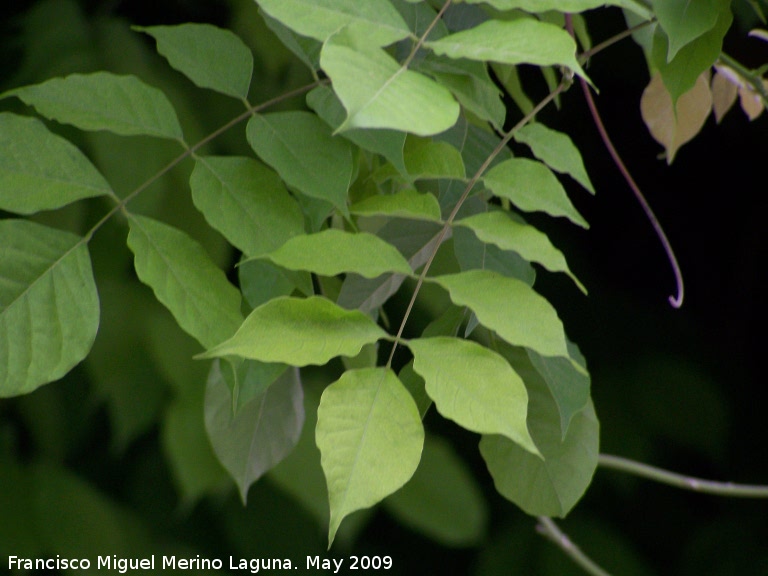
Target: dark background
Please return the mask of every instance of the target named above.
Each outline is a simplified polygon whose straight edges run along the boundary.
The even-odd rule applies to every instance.
[[[568,189],[575,204],[592,226],[588,232],[543,218],[531,218],[565,253],[572,269],[590,289],[586,298],[561,278],[539,273],[538,287],[556,306],[572,340],[578,343],[589,363],[594,401],[601,424],[601,452],[622,455],[691,475],[747,483],[768,483],[763,364],[766,320],[765,269],[768,259],[766,162],[768,158],[768,113],[751,123],[736,105],[719,126],[710,117],[700,135],[681,149],[670,167],[640,118],[639,100],[648,78],[643,53],[628,39],[592,58],[588,73],[601,92],[596,101],[610,135],[665,229],[681,263],[686,289],[683,308],[675,311],[666,301],[674,291],[674,278],[657,237],[599,139],[577,84],[563,96],[561,109],[547,109],[539,120],[568,133],[580,149],[597,193],[594,198],[574,185]],[[616,574],[768,574],[768,503],[697,495],[600,469],[586,496],[562,525],[574,540]],[[175,490],[159,454],[157,430],[149,431],[117,459],[108,449],[109,424],[105,412],[96,410],[87,421],[80,444],[63,459],[66,466],[124,505],[134,508],[158,534],[170,534],[202,553],[221,558],[231,553],[271,555],[290,548],[283,541],[311,539],[313,549],[323,546],[324,532],[287,497],[264,483],[253,489],[261,506],[242,509],[235,495],[205,499],[179,513]],[[378,511],[351,548],[356,553],[392,554],[404,574],[580,574],[554,547],[535,533],[535,522],[497,495],[476,451],[476,438],[439,422],[427,422],[453,439],[485,489],[493,515],[484,545],[464,550],[446,549]],[[244,2],[163,0],[148,3],[80,1],[86,19],[113,17],[144,25],[197,21],[226,26]],[[50,54],[46,64],[34,63],[34,39],[21,35],[25,14],[41,2],[13,2],[1,22],[0,89],[45,79],[63,54]],[[768,62],[768,44],[745,35],[756,23],[745,3],[736,3],[737,18],[725,44],[725,51],[751,68]],[[38,447],[18,401],[0,401],[0,426],[20,439],[24,459],[33,459]],[[598,42],[625,28],[620,12],[612,9],[589,12],[587,20],[593,40]],[[154,493],[136,497],[125,477],[146,466]],[[295,71],[257,63],[275,84],[293,82]],[[537,78],[524,76],[531,93],[543,90]]]

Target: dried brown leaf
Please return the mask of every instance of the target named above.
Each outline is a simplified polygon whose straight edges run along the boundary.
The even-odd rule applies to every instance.
[[[713,109],[716,121],[719,124],[724,116],[730,109],[736,101],[738,94],[738,87],[731,79],[728,75],[722,73],[718,70],[712,80],[711,88],[713,105]]]

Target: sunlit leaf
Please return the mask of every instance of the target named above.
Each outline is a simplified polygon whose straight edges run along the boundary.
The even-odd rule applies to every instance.
[[[434,402],[441,415],[454,421],[466,429],[483,434],[500,434],[510,439],[534,454],[538,452],[528,432],[526,421],[528,406],[528,396],[523,382],[504,358],[491,350],[472,341],[448,337],[410,339],[408,346],[414,354],[414,370],[425,379],[427,392]]]
[[[222,233],[230,243],[247,255],[255,255],[274,250],[290,238],[303,233],[304,219],[300,208],[285,188],[278,176],[259,162],[245,157],[198,157],[190,179],[193,201],[211,225]]]
[[[568,174],[594,195],[595,191],[584,166],[581,154],[568,135],[559,131],[553,130],[538,122],[534,122],[526,125],[514,134],[515,140],[529,146],[534,155],[552,169],[558,172]]]
[[[417,408],[412,398],[392,371],[384,368],[371,368],[346,372],[338,381],[325,388],[318,411],[316,441],[322,455],[322,465],[327,481],[330,506],[329,547],[333,540],[343,518],[356,510],[370,507],[398,489],[410,479],[418,465],[423,445],[424,432]]]
[[[456,225],[468,227],[484,242],[492,243],[504,250],[515,251],[528,261],[540,264],[552,272],[563,272],[570,277],[582,292],[586,293],[586,289],[570,270],[562,253],[552,245],[547,236],[532,226],[518,222],[511,218],[505,213],[499,210],[474,215],[457,221]]]
[[[184,74],[198,86],[211,89],[238,98],[247,98],[253,66],[253,57],[249,48],[232,32],[208,24],[186,23],[181,25],[171,26],[133,27],[150,35],[157,41],[157,51],[166,58],[172,67]]]
[[[409,136],[406,140],[404,150],[404,160],[407,171],[414,179],[447,178],[464,179],[465,171],[463,161],[458,150],[446,142],[434,141],[432,139]]]
[[[554,216],[564,216],[581,227],[588,228],[588,224],[575,208],[567,196],[565,190],[551,171],[542,163],[524,158],[513,158],[503,162],[490,170],[483,179],[487,187],[497,196],[507,198],[522,210],[530,212],[542,211]]]
[[[271,16],[302,35],[325,41],[332,35],[345,27],[364,38],[370,44],[380,46],[391,44],[408,36],[410,31],[400,15],[387,0],[367,0],[363,3],[356,0],[259,0],[260,7]]]
[[[128,237],[128,245],[135,255],[135,267],[139,279],[151,287],[159,301],[169,309],[181,327],[207,348],[231,336],[241,323],[240,294],[227,280],[223,272],[214,264],[201,246],[182,231],[147,217],[130,214],[129,219],[130,231]]]
[[[0,324],[0,398],[29,393],[42,385],[62,377],[88,354],[94,341],[99,323],[99,302],[86,243],[78,236],[20,219],[16,220],[0,220]]]
[[[507,64],[534,64],[542,66],[562,65],[585,77],[584,73],[576,59],[576,45],[570,35],[563,29],[548,23],[526,18],[509,21],[489,20],[471,29],[455,33],[435,41],[428,41],[424,44],[439,55],[446,55],[452,58],[467,58],[473,60],[497,62]]]
[[[289,240],[279,248],[266,256],[275,264],[291,270],[306,270],[325,276],[331,276],[346,272],[352,272],[368,278],[373,278],[388,272],[411,274],[411,269],[405,259],[396,248],[373,234],[365,233],[352,233],[334,229],[328,229],[315,234],[298,236]]]
[[[404,524],[447,546],[468,546],[478,543],[486,531],[488,519],[488,509],[481,492],[467,464],[460,459],[449,443],[435,436],[426,436],[420,463],[412,478],[407,484],[384,501],[385,508]]]
[[[439,221],[441,217],[440,205],[434,195],[425,193],[420,193],[413,189],[407,189],[394,194],[380,194],[366,198],[350,207],[350,212],[357,215],[364,216],[380,215],[394,217],[420,219]]]
[[[669,44],[666,54],[666,61],[671,61],[676,55],[680,49],[712,29],[717,21],[720,14],[725,10],[729,10],[730,0],[652,0],[651,3],[660,26],[664,31],[669,39]]]
[[[358,311],[346,311],[321,296],[304,299],[281,297],[272,300],[255,309],[246,319],[233,337],[197,357],[209,358],[235,356],[268,362],[281,362],[295,366],[322,365],[338,355],[355,356],[365,344],[374,343],[386,333],[366,316]]]
[[[248,122],[246,133],[248,141],[258,155],[278,172],[285,182],[306,195],[329,202],[343,213],[347,212],[346,202],[353,171],[352,149],[350,144],[340,136],[332,137],[330,128],[315,115],[305,112],[298,111],[256,115]]]
[[[106,130],[122,135],[145,135],[182,140],[183,134],[172,105],[161,91],[146,84],[134,76],[121,76],[105,72],[98,72],[91,74],[75,74],[62,78],[54,78],[39,84],[14,89],[3,93],[0,97],[16,96],[45,117],[86,130]]]
[[[321,55],[321,65],[333,82],[333,88],[347,111],[347,118],[338,129],[343,131],[354,128],[388,128],[425,136],[443,132],[456,122],[460,107],[447,89],[425,76],[404,68],[385,51],[343,34],[335,36],[324,45]]]
[[[206,386],[205,405],[205,421],[208,434],[215,453],[237,484],[243,503],[247,501],[248,487],[283,459],[296,446],[304,421],[303,394],[297,368],[288,370],[260,394],[252,398],[236,413],[232,409],[232,396],[219,367],[219,361],[214,361]]]
[[[77,200],[111,193],[111,188],[103,177],[80,151],[68,141],[52,133],[38,120],[7,113],[0,113],[0,191],[0,209],[23,214],[30,214],[38,211],[57,209]]]
[[[643,120],[654,139],[665,147],[667,162],[671,163],[680,147],[697,135],[703,126],[712,109],[712,98],[708,83],[708,77],[706,73],[700,76],[694,88],[680,97],[675,108],[673,108],[672,99],[663,82],[659,73],[656,73],[643,93],[640,105]]]
[[[565,516],[582,496],[591,482],[597,463],[599,444],[599,425],[591,402],[581,411],[574,415],[564,440],[561,435],[560,417],[557,406],[542,378],[526,378],[526,367],[515,361],[524,378],[530,399],[528,421],[530,433],[543,458],[536,457],[505,437],[501,436],[484,436],[480,443],[480,450],[499,493],[516,504],[530,515]]]
[[[568,356],[567,348],[562,323],[551,305],[522,281],[485,270],[473,270],[455,274],[435,277],[431,279],[449,291],[452,302],[466,306],[473,310],[482,324],[495,331],[509,343],[531,348],[545,356]]]

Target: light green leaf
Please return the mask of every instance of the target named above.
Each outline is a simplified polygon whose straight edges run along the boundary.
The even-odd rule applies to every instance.
[[[24,220],[0,220],[0,254],[0,397],[8,397],[29,393],[44,384],[61,378],[87,355],[93,344],[99,324],[99,302],[87,246],[80,237]]]
[[[330,202],[343,213],[347,213],[347,194],[353,173],[352,147],[344,138],[332,136],[330,128],[315,115],[299,111],[256,115],[248,122],[246,130],[247,139],[254,151],[268,164],[274,168],[287,184],[294,187],[308,196]]]
[[[670,41],[665,56],[667,62],[671,62],[680,49],[713,28],[724,9],[729,9],[730,0],[652,0],[651,3],[660,26],[665,32]]]
[[[128,237],[128,245],[135,255],[135,267],[139,279],[152,288],[158,300],[169,309],[181,328],[198,340],[205,347],[209,347],[231,336],[241,323],[240,294],[227,280],[223,272],[214,264],[201,246],[180,230],[146,217],[130,214],[129,219],[130,231]]]
[[[441,217],[440,205],[434,195],[426,193],[422,194],[413,189],[407,189],[394,194],[380,194],[369,197],[357,203],[350,207],[350,212],[357,215],[364,216],[380,215],[394,217],[439,221]]]
[[[462,271],[481,269],[493,271],[503,275],[519,279],[532,287],[536,277],[536,271],[530,263],[515,252],[503,250],[493,244],[488,244],[480,240],[475,233],[464,227],[458,227],[453,229],[454,252],[460,267]]]
[[[516,504],[528,514],[563,517],[570,511],[584,493],[591,482],[597,463],[599,447],[599,426],[591,400],[585,408],[574,415],[564,440],[561,435],[560,418],[556,404],[543,381],[539,378],[525,380],[530,399],[528,420],[530,432],[544,459],[534,456],[503,436],[484,436],[480,443],[480,450],[499,493]]]
[[[275,264],[291,270],[306,270],[325,276],[332,276],[346,272],[352,272],[368,278],[374,278],[382,274],[393,272],[404,274],[412,274],[409,264],[395,247],[374,235],[367,233],[352,233],[334,229],[328,229],[315,234],[298,236],[289,240],[279,248],[266,256]]]
[[[385,46],[409,36],[410,32],[405,22],[388,0],[367,0],[363,3],[356,0],[259,0],[259,4],[266,13],[302,35],[311,37],[324,42],[332,35],[345,27],[366,40],[370,45]]]
[[[514,137],[516,141],[528,145],[535,156],[555,171],[568,174],[594,195],[595,191],[584,166],[580,152],[567,134],[551,129],[540,123],[535,122],[526,125],[516,133]]]
[[[478,544],[484,536],[488,521],[488,507],[469,467],[456,454],[449,443],[437,437],[427,435],[425,441],[420,463],[412,478],[407,484],[384,501],[385,508],[404,524],[449,547],[460,547]]]
[[[434,402],[441,415],[454,421],[466,429],[483,434],[501,434],[534,454],[539,454],[528,432],[526,421],[528,405],[528,396],[523,382],[505,359],[491,350],[472,341],[448,337],[410,339],[408,346],[414,354],[414,370],[424,378],[427,392]]]
[[[65,139],[50,132],[41,121],[8,113],[0,113],[0,191],[0,209],[22,214],[30,214],[38,211],[56,209],[83,198],[92,197],[111,193],[111,187],[80,150]]]
[[[486,186],[497,196],[507,198],[522,210],[530,212],[542,211],[553,216],[565,216],[574,223],[584,228],[589,228],[588,224],[571,203],[564,189],[552,172],[543,163],[523,158],[513,158],[503,162],[490,170],[483,178]]]
[[[309,68],[314,71],[319,70],[319,59],[322,43],[317,40],[296,33],[291,29],[262,10],[259,10],[260,15],[262,16],[268,28],[276,35],[280,42],[302,61]]]
[[[506,10],[521,9],[529,12],[538,13],[553,10],[564,12],[576,13],[607,5],[615,5],[631,10],[649,20],[654,15],[641,0],[463,0],[471,4],[484,3],[488,4],[499,10]]]
[[[369,368],[347,372],[339,379],[324,390],[318,412],[316,441],[322,455],[321,461],[327,482],[330,506],[329,548],[344,517],[354,511],[372,506],[404,485],[411,477],[418,466],[424,439],[424,430],[414,401],[393,372],[384,368]]]
[[[568,356],[568,352],[562,323],[551,305],[522,281],[485,270],[472,270],[460,273],[435,277],[431,279],[449,291],[451,299],[455,304],[467,306],[475,312],[481,324],[495,331],[509,343],[531,348],[545,356]]]
[[[733,15],[726,5],[726,9],[721,12],[714,27],[685,45],[678,51],[673,59],[667,62],[667,54],[668,38],[661,29],[657,28],[653,38],[651,54],[651,60],[661,74],[664,84],[672,99],[673,107],[682,95],[692,90],[701,74],[709,69],[718,59],[722,50],[723,40],[733,21]]]
[[[304,421],[303,392],[296,368],[287,371],[260,394],[252,398],[235,414],[232,409],[233,404],[232,395],[225,381],[217,359],[212,365],[206,386],[205,403],[205,426],[215,454],[237,484],[242,500],[245,506],[249,487],[265,473],[286,457],[292,450],[298,441]]]
[[[121,76],[105,72],[90,74],[73,74],[63,78],[54,78],[39,84],[18,88],[5,92],[0,97],[16,96],[47,118],[75,126],[83,130],[106,130],[122,135],[146,135],[179,140],[183,140],[183,134],[172,105],[161,91],[146,84],[134,76]]]
[[[456,179],[465,179],[465,170],[463,160],[458,150],[446,142],[434,141],[429,138],[425,138],[409,135],[406,140],[404,150],[404,162],[409,175],[414,179],[435,179],[439,178]]]
[[[243,157],[198,157],[190,179],[190,185],[195,206],[202,212],[211,226],[220,231],[230,243],[247,255],[255,255],[274,250],[290,238],[303,233],[304,219],[300,208],[285,188],[280,178],[274,172],[255,160]]]
[[[258,260],[242,261],[237,268],[240,286],[243,296],[251,308],[256,308],[267,301],[279,296],[289,296],[297,286],[296,279],[304,285],[299,288],[307,296],[313,293],[312,281],[308,272],[299,273],[283,270],[268,261]]]
[[[548,237],[533,226],[518,222],[511,218],[504,212],[496,210],[471,216],[458,221],[454,224],[469,228],[484,242],[493,244],[504,250],[514,251],[530,262],[535,262],[552,272],[563,272],[571,278],[580,290],[586,294],[586,290],[583,285],[571,272],[562,253],[552,245]]]
[[[321,55],[321,66],[332,80],[334,89],[347,112],[347,118],[337,130],[342,131],[354,128],[388,128],[425,136],[439,133],[451,127],[458,118],[460,107],[447,89],[425,76],[404,68],[383,50],[360,42],[344,34],[339,34],[330,39],[324,46]]]
[[[227,356],[235,356],[268,362],[281,362],[295,366],[322,365],[337,356],[355,356],[365,344],[373,343],[387,334],[370,319],[359,311],[346,311],[323,297],[312,297],[305,299],[281,297],[272,300],[253,310],[232,338],[197,356],[197,358],[211,358]]]
[[[439,55],[446,55],[451,58],[467,58],[472,60],[497,62],[507,64],[533,64],[542,66],[557,65],[566,66],[581,76],[587,78],[576,59],[576,46],[574,41],[566,31],[554,25],[536,20],[526,18],[509,21],[489,20],[471,29],[455,33],[433,42],[427,41],[425,45]]]
[[[364,149],[382,155],[402,174],[407,174],[403,159],[403,150],[407,134],[399,131],[380,129],[351,129],[343,131],[341,135]],[[333,130],[337,130],[344,121],[346,114],[344,107],[334,92],[327,86],[318,86],[307,95],[307,103]]]
[[[187,23],[173,26],[132,27],[153,36],[157,43],[157,51],[166,58],[171,66],[185,75],[199,87],[208,88],[233,97],[243,99],[247,98],[250,85],[253,66],[253,57],[250,50],[239,37],[230,31],[207,24]]]

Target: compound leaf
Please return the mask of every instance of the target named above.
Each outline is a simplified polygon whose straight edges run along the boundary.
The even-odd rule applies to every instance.
[[[337,356],[356,356],[365,344],[373,343],[387,334],[370,319],[359,311],[346,311],[325,298],[314,296],[306,299],[280,297],[269,301],[252,311],[232,337],[197,357],[204,358],[235,356],[268,362],[281,362],[295,366],[322,365]]]
[[[242,500],[245,505],[249,486],[285,458],[292,450],[298,441],[304,420],[303,392],[296,368],[287,370],[263,391],[248,401],[235,413],[233,409],[232,393],[226,383],[217,359],[212,365],[206,386],[205,403],[205,426],[215,454],[237,484]]]
[[[250,50],[239,37],[230,31],[218,28],[209,24],[187,23],[175,26],[133,27],[150,35],[157,41],[157,51],[166,58],[171,66],[185,75],[198,86],[211,89],[236,98],[246,99],[248,94],[253,67],[253,56]]]
[[[427,392],[441,414],[469,430],[484,434],[502,434],[534,454],[539,454],[528,432],[526,421],[528,406],[528,396],[522,380],[503,357],[483,346],[472,341],[448,337],[410,339],[408,346],[414,354],[414,370],[424,378]]]
[[[345,139],[332,136],[330,128],[314,114],[298,111],[256,115],[249,121],[246,130],[247,139],[254,151],[268,164],[273,167],[287,184],[294,187],[307,196],[329,202],[343,213],[347,213],[346,199],[353,173],[352,147]]]
[[[163,92],[146,84],[133,75],[122,76],[104,72],[97,72],[92,74],[73,74],[63,78],[54,78],[39,84],[14,89],[3,93],[0,97],[16,96],[47,118],[75,126],[83,130],[106,130],[121,135],[146,135],[179,140],[184,139],[175,111]]]
[[[588,224],[575,208],[569,199],[564,189],[552,172],[543,163],[524,158],[511,158],[499,164],[490,170],[484,177],[485,185],[497,196],[503,197],[508,199],[522,210],[530,212],[541,211],[554,216],[565,216],[574,223],[584,228],[588,228]]]
[[[227,280],[224,274],[212,261],[201,246],[182,231],[147,217],[130,214],[129,221],[128,245],[135,255],[135,267],[139,279],[152,288],[158,300],[170,310],[180,327],[195,338],[205,347],[209,347],[231,336],[242,322],[240,294]]]
[[[414,179],[435,179],[439,178],[456,179],[463,179],[465,175],[465,168],[461,155],[457,149],[447,142],[435,141],[431,139],[409,136],[406,140],[404,150],[404,159],[406,168],[410,176]]]
[[[285,188],[280,178],[274,172],[255,160],[243,157],[198,157],[190,179],[193,200],[196,206],[205,216],[207,221],[224,235],[230,243],[247,255],[255,255],[274,250],[290,238],[303,233],[304,219],[300,208]]]
[[[52,133],[37,119],[27,118],[9,113],[0,113],[0,169],[0,209],[22,214],[30,214],[38,211],[56,209],[83,198],[92,197],[111,193],[111,187],[80,150],[65,139]]]
[[[730,4],[730,0],[652,0],[653,9],[660,26],[664,31],[669,39],[669,43],[665,55],[667,63],[675,57],[679,50],[714,27],[723,8]]]
[[[44,384],[59,379],[87,355],[93,344],[99,324],[99,302],[86,243],[80,237],[24,220],[0,220],[0,349],[0,398],[29,393]]]
[[[510,343],[531,348],[545,356],[569,356],[562,324],[553,306],[524,282],[486,270],[470,270],[461,273],[434,277],[432,280],[448,290],[451,299],[455,304],[469,307],[476,315],[481,324],[495,331],[505,340]]]
[[[353,511],[372,506],[401,487],[411,478],[419,463],[424,439],[424,430],[414,400],[393,372],[385,368],[367,368],[347,372],[337,381],[324,390],[318,411],[316,441],[321,453],[321,462],[326,477],[330,506],[329,546],[333,541],[342,519]]]
[[[408,275],[412,273],[408,263],[395,247],[374,235],[369,233],[352,233],[334,229],[328,229],[315,234],[298,236],[289,240],[279,248],[266,256],[275,264],[291,270],[307,270],[325,276],[332,276],[345,272],[352,272],[368,278],[374,278],[385,273],[394,272]]]
[[[357,215],[364,216],[380,215],[394,217],[438,221],[441,217],[440,204],[433,194],[420,193],[413,189],[407,189],[393,194],[378,194],[367,198],[350,207],[350,212]]]

